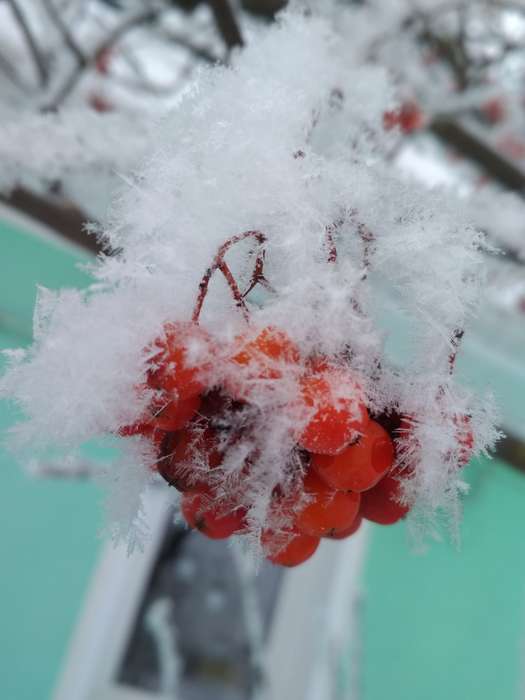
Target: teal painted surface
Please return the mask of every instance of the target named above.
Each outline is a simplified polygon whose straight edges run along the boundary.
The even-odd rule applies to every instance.
[[[525,478],[501,464],[482,462],[469,468],[473,491],[466,500],[461,553],[445,544],[433,544],[427,556],[412,555],[403,525],[374,529],[365,569],[360,661],[361,700],[492,700],[496,698],[517,700],[525,625],[525,548],[522,542]],[[44,700],[49,697],[96,559],[99,543],[96,536],[101,520],[98,492],[89,484],[32,480],[23,473],[8,454],[0,450],[0,483],[4,497],[0,511],[0,623],[0,698],[8,700]],[[0,225],[0,347],[14,347],[29,341],[36,283],[53,288],[84,285],[88,277],[74,266],[85,259],[53,244]],[[12,420],[12,414],[5,405],[0,405],[0,433]]]
[[[468,467],[472,491],[466,499],[461,552],[444,543],[434,543],[426,555],[416,555],[411,552],[403,524],[385,528],[374,526],[364,579],[365,596],[361,623],[362,637],[361,700],[466,700],[472,698],[479,700],[518,700],[521,678],[525,676],[525,547],[523,536],[525,493],[525,476],[498,462],[480,461]]]
[[[88,275],[79,269],[80,264],[89,263],[89,258],[78,253],[72,248],[66,248],[59,243],[23,232],[15,227],[0,220],[0,330],[9,332],[26,339],[30,340],[34,304],[38,285],[54,289],[85,286],[89,280]]]
[[[101,524],[100,495],[91,484],[33,479],[26,475],[4,449],[0,448],[0,484],[3,496],[0,511],[0,559],[1,563],[0,592],[0,696],[3,700],[45,700],[50,697],[90,576],[100,544],[97,534]],[[53,288],[84,285],[88,277],[74,266],[86,259],[48,241],[24,234],[0,223],[0,348],[16,347],[29,341],[36,283]],[[12,409],[4,403],[0,403],[0,436],[13,420]]]

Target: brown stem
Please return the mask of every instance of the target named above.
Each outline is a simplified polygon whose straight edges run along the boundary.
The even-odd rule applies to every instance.
[[[372,250],[372,245],[375,240],[374,234],[367,228],[365,224],[361,223],[358,226],[358,232],[363,244],[363,263],[364,269],[361,278],[364,282],[368,276],[368,274],[370,267]]]
[[[464,330],[457,328],[453,333],[451,340],[452,349],[448,357],[449,373],[451,375],[453,374],[455,367],[457,356],[462,339],[464,335]]]
[[[9,6],[19,25],[20,29],[23,34],[32,57],[35,67],[37,71],[40,83],[42,86],[47,84],[49,78],[48,67],[24,14],[18,4],[17,0],[7,0]]]
[[[151,8],[127,17],[123,22],[110,32],[107,37],[102,40],[89,55],[84,57],[83,63],[77,63],[75,67],[51,102],[46,105],[42,108],[42,112],[56,111],[72,92],[82,77],[86,69],[95,63],[97,59],[101,54],[110,49],[129,31],[140,25],[154,20],[159,14],[161,10]]]
[[[44,6],[58,29],[66,45],[76,58],[78,65],[84,67],[86,64],[86,58],[84,54],[73,35],[64,21],[59,10],[55,6],[52,0],[44,0]]]
[[[244,299],[251,290],[258,284],[271,288],[264,276],[264,246],[267,240],[264,233],[254,230],[249,230],[230,238],[221,245],[211,265],[206,271],[199,285],[199,290],[191,319],[197,324],[208,291],[211,278],[217,270],[222,273],[232,293],[233,298],[237,306],[241,311],[246,321],[249,321],[249,311]],[[240,289],[229,267],[224,259],[230,248],[242,241],[250,238],[254,239],[258,245],[259,249],[253,274],[247,289],[243,294]]]
[[[228,49],[244,45],[244,43],[239,26],[229,0],[206,0],[213,13],[216,25],[221,36]]]

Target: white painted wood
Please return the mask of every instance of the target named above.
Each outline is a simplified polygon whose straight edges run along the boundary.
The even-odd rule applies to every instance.
[[[128,556],[125,546],[115,548],[111,542],[105,546],[93,576],[91,584],[64,663],[63,670],[53,695],[53,700],[100,700],[112,682],[113,675],[123,652],[135,615],[161,543],[173,496],[168,489],[152,488],[145,498],[145,508],[152,535],[143,552]]]
[[[289,570],[285,574],[272,620],[272,626],[263,656],[268,687],[260,697],[270,700],[328,700],[330,669],[322,668],[327,662],[327,651],[343,646],[345,635],[351,627],[352,603],[356,591],[367,539],[365,527],[357,535],[344,542],[323,542],[313,558],[302,566]],[[170,511],[171,493],[164,489],[153,489],[146,499],[146,509],[152,532],[152,539],[144,554],[128,557],[124,548],[114,549],[110,543],[103,550],[54,695],[52,700],[165,700],[161,694],[152,694],[116,684],[114,679],[162,540]],[[316,688],[322,689],[323,696],[311,695]]]

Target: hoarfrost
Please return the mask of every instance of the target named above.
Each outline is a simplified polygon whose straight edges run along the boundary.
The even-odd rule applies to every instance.
[[[405,497],[432,527],[434,512],[443,507],[457,523],[462,486],[457,474],[460,464],[454,422],[458,415],[469,415],[476,451],[483,451],[496,440],[492,404],[456,387],[450,371],[455,338],[476,308],[482,271],[483,237],[454,198],[402,182],[384,166],[382,155],[390,136],[382,130],[382,115],[393,99],[388,77],[382,68],[349,65],[346,40],[336,34],[327,20],[290,13],[236,58],[232,67],[205,70],[174,112],[163,120],[141,169],[121,189],[102,235],[120,254],[100,258],[92,270],[95,282],[88,291],[41,292],[35,316],[35,344],[26,354],[12,354],[0,388],[22,408],[27,419],[13,428],[12,440],[17,449],[31,452],[61,443],[67,450],[140,419],[150,395],[136,389],[144,382],[147,356],[144,350],[159,334],[166,321],[190,320],[202,276],[225,240],[246,230],[265,232],[265,274],[273,290],[247,301],[253,327],[282,327],[306,356],[319,352],[330,355],[350,347],[349,360],[374,415],[390,410],[413,417],[415,428],[409,437],[400,436],[400,454],[418,453],[418,469],[405,485]],[[284,395],[257,388],[256,410],[265,420],[256,438],[257,468],[244,489],[253,532],[263,525],[272,488],[287,483],[286,469],[292,445],[288,423],[295,420],[292,397],[296,386],[293,376],[279,388]],[[111,531],[118,536],[134,527],[154,456],[142,439],[134,438],[125,441],[123,457],[109,476],[115,498]],[[392,367],[384,357],[385,333],[371,312],[380,286],[386,289],[412,321],[415,353],[404,365]],[[223,280],[213,277],[200,320],[222,349],[246,327]],[[228,263],[236,278],[247,283],[253,262],[248,240],[231,249]],[[240,445],[223,469],[235,479],[254,445]],[[220,361],[211,370],[217,383],[224,381]],[[337,250],[337,260],[329,262],[331,245]]]

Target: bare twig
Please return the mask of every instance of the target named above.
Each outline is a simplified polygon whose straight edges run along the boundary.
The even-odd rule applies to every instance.
[[[52,101],[43,107],[44,112],[57,110],[72,92],[82,77],[85,70],[95,63],[98,57],[111,48],[127,33],[141,25],[156,19],[161,11],[159,7],[151,8],[129,16],[110,32],[85,59],[84,64],[78,64],[68,77]]]
[[[64,42],[74,55],[79,65],[83,67],[86,65],[86,57],[65,22],[59,10],[57,9],[52,0],[44,0],[44,5],[49,15],[62,35]]]
[[[222,37],[224,42],[229,49],[239,46],[243,46],[244,43],[239,26],[229,0],[207,0],[208,4],[212,10],[217,27],[219,32]]]
[[[199,46],[194,44],[186,37],[180,34],[164,30],[165,36],[167,40],[187,50],[197,58],[211,64],[221,63],[221,59],[213,54],[209,49],[203,46]]]
[[[326,226],[325,231],[325,237],[326,243],[328,250],[327,263],[333,263],[337,262],[338,254],[336,245],[334,235],[343,222],[344,220],[340,219],[333,223]]]
[[[13,65],[7,57],[0,53],[0,69],[13,85],[22,90],[27,91],[27,86],[23,83]]]
[[[525,172],[520,168],[512,163],[487,144],[482,142],[474,133],[455,121],[437,118],[431,122],[429,128],[440,140],[455,148],[468,158],[486,169],[488,173],[506,187],[523,195],[525,191]]]
[[[14,16],[15,17],[27,43],[28,48],[33,60],[39,79],[40,85],[45,86],[48,82],[49,74],[47,65],[25,16],[18,4],[17,0],[6,0]]]
[[[452,349],[449,355],[448,361],[449,367],[449,374],[452,375],[454,371],[456,362],[457,356],[461,342],[464,335],[464,330],[459,328],[454,331],[451,340]]]
[[[199,285],[199,290],[192,317],[193,322],[198,322],[204,301],[207,295],[210,281],[214,273],[218,270],[223,274],[230,289],[235,303],[247,322],[249,318],[249,312],[244,298],[253,288],[257,284],[270,287],[263,274],[264,248],[267,238],[261,231],[249,230],[232,237],[220,246],[211,266],[207,269]],[[260,248],[251,282],[246,292],[242,293],[229,267],[224,259],[226,254],[233,246],[242,241],[250,238],[255,240]]]

